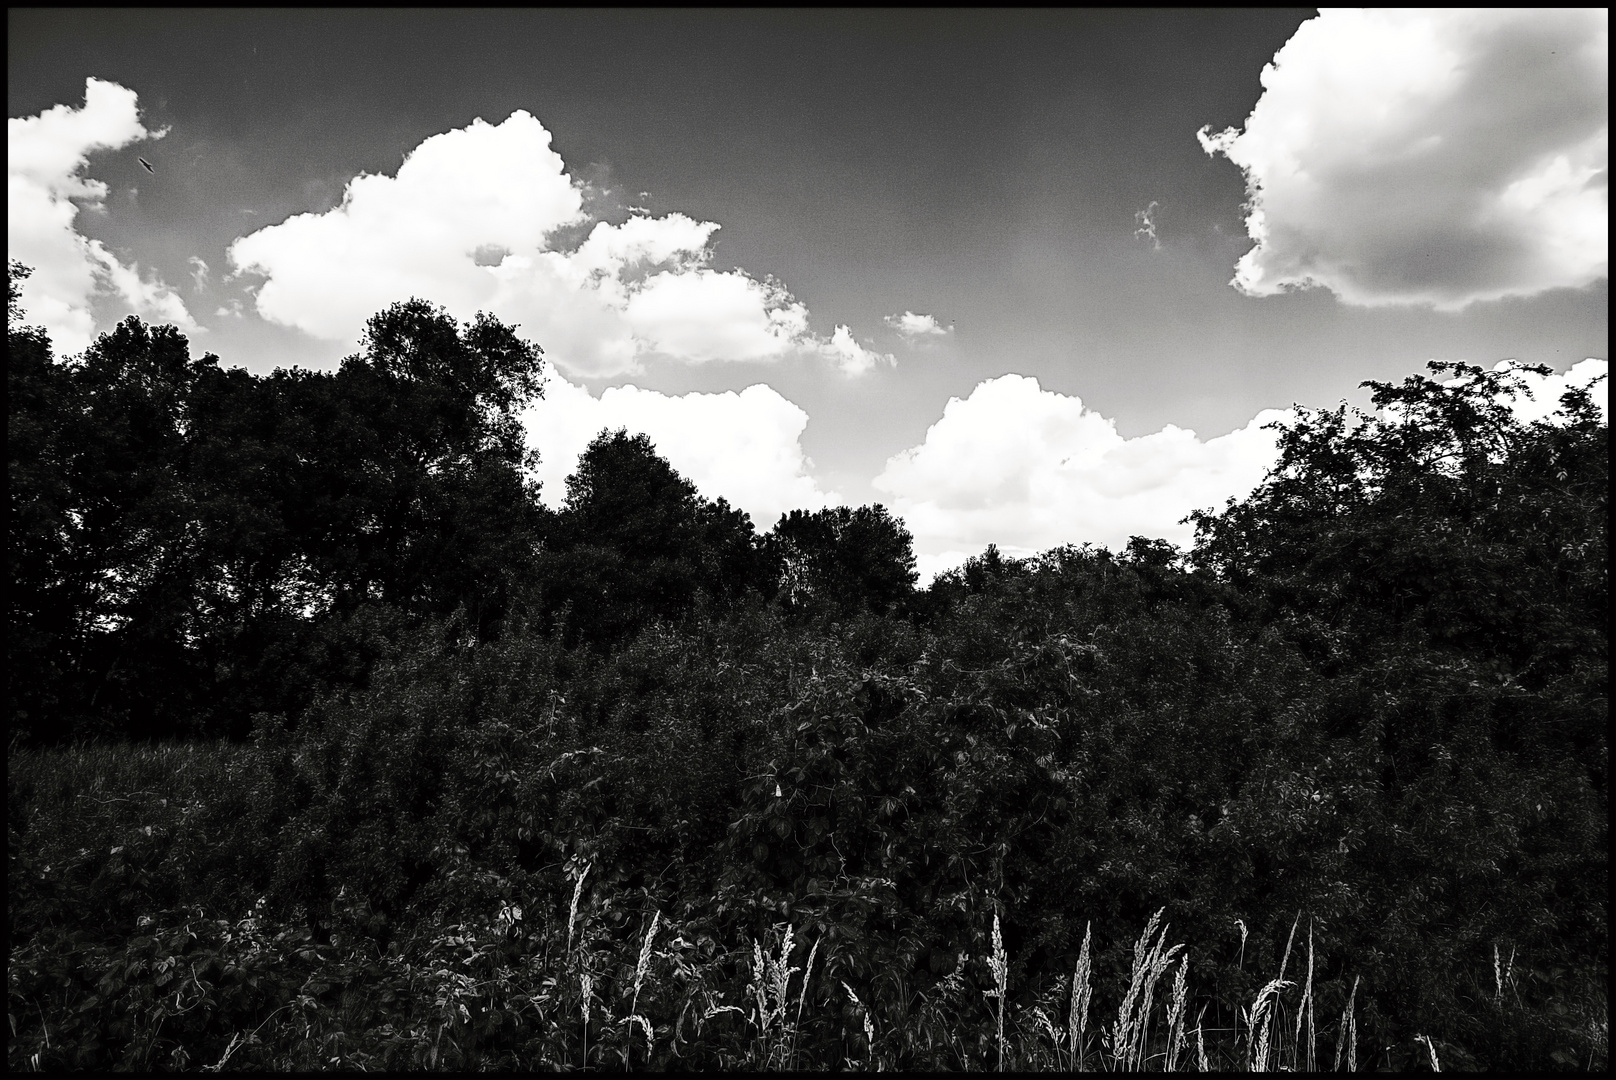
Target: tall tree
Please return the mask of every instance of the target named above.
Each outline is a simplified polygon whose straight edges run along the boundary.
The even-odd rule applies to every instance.
[[[41,328],[26,326],[19,293],[31,270],[14,260],[8,262],[7,285],[8,319],[8,450],[7,521],[8,525],[7,670],[9,728],[13,737],[46,730],[63,708],[58,695],[76,622],[66,601],[65,552],[75,526],[69,472],[70,449],[76,441],[77,413],[73,386],[64,368],[55,362],[48,337]]]
[[[12,677],[29,679],[33,709],[14,698],[12,722],[33,730],[114,731],[144,734],[186,729],[196,722],[198,676],[193,648],[201,631],[194,591],[200,545],[184,474],[187,394],[199,376],[217,364],[214,356],[192,362],[185,338],[171,327],[148,328],[133,316],[99,339],[73,364],[55,362],[44,335],[23,329],[10,335],[8,420],[11,428],[13,641],[28,640],[38,666]]]
[[[486,314],[462,329],[449,315],[415,299],[373,317],[360,351],[334,373],[278,371],[267,379],[222,369],[213,355],[192,362],[186,339],[174,329],[127,319],[72,363],[56,362],[44,332],[24,327],[15,292],[27,269],[12,265],[8,274],[8,391],[11,615],[8,630],[11,724],[35,736],[107,733],[141,736],[244,730],[254,711],[295,713],[331,684],[362,676],[379,627],[406,618],[464,613],[468,629],[483,638],[495,635],[531,572],[545,521],[518,413],[541,391],[542,353]]]
[[[333,373],[282,370],[258,381],[233,372],[206,380],[195,396],[196,436],[191,462],[199,507],[217,541],[215,571],[221,575],[221,643],[235,633],[238,645],[225,651],[244,706],[293,716],[323,689],[362,678],[398,619],[464,613],[467,629],[483,640],[496,635],[533,565],[545,516],[519,419],[520,410],[541,392],[541,351],[486,314],[464,328],[442,310],[412,299],[370,319],[361,350]]]
[[[844,616],[867,610],[883,616],[902,606],[912,595],[917,577],[910,532],[881,505],[868,505],[857,508],[833,507],[814,512],[795,510],[783,516],[769,535],[769,548],[780,564],[782,598],[788,605],[800,609],[825,611]]]
[[[566,611],[568,638],[605,646],[619,641],[653,621],[677,621],[702,602],[723,602],[769,587],[772,577],[748,515],[721,500],[707,501],[656,452],[648,437],[620,431],[602,431],[581,456],[577,471],[568,478],[567,498],[553,530],[544,573],[544,607],[553,619]]]
[[[528,471],[537,459],[526,447],[519,411],[541,393],[542,352],[485,314],[462,331],[448,314],[413,299],[371,319],[361,353],[349,358],[330,381],[286,379],[280,388],[306,418],[291,438],[310,463],[325,517],[314,549],[315,563],[332,576],[345,608],[369,597],[412,611],[446,614],[463,605],[480,633],[492,632],[510,599],[510,577],[531,560],[543,515]]]

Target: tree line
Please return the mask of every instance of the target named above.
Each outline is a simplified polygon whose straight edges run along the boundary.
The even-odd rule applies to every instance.
[[[716,1068],[784,1060],[764,969],[819,964],[798,986],[789,1060],[821,1066],[1069,1067],[1076,1051],[1139,1062],[1100,1040],[1102,1012],[1129,1008],[1139,929],[1165,908],[1214,1065],[1264,1061],[1249,1018],[1278,1007],[1297,1066],[1360,1030],[1365,1064],[1522,1068],[1608,1064],[1608,422],[1585,389],[1568,390],[1551,418],[1526,424],[1508,407],[1522,374],[1453,363],[1371,388],[1374,411],[1304,409],[1280,428],[1278,461],[1250,496],[1198,515],[1191,549],[1136,536],[1119,551],[1074,545],[1015,560],[992,549],[917,589],[909,534],[879,506],[789,513],[761,536],[742,512],[699,496],[642,437],[606,431],[588,447],[556,512],[538,500],[516,415],[539,389],[540,352],[491,318],[463,326],[418,300],[389,308],[337,372],[254,376],[190,357],[179,333],[129,319],[68,362],[19,313],[9,296],[9,702],[16,766],[8,769],[14,1056],[89,1067],[174,1060],[472,1068],[615,1061]],[[29,744],[181,737],[213,741],[149,754],[36,751]],[[1075,1000],[1076,972],[1092,981],[1096,1022],[1081,1039],[1048,1035]],[[173,957],[183,958],[209,1008],[167,1009]],[[467,942],[477,943],[479,980],[423,988]]]
[[[586,647],[609,650],[656,621],[675,622],[697,609],[722,609],[750,596],[796,610],[895,611],[915,592],[909,532],[880,506],[791,512],[761,536],[745,512],[700,496],[640,435],[603,431],[582,455],[559,512],[542,504],[518,415],[542,393],[542,351],[487,315],[465,326],[420,300],[397,304],[369,320],[360,351],[331,372],[281,369],[264,378],[224,367],[213,353],[193,361],[183,334],[130,317],[69,363],[54,356],[45,332],[25,325],[16,290],[29,271],[13,262],[8,273],[8,463],[11,541],[8,705],[13,739],[245,737],[256,714],[296,719],[320,695],[363,684],[376,655],[411,620],[459,614],[466,633],[489,642],[517,623]]]

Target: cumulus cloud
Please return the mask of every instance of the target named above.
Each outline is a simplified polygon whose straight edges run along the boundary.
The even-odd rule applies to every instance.
[[[1087,409],[1079,398],[1043,390],[1035,379],[1012,374],[980,383],[966,400],[952,398],[921,444],[891,457],[873,485],[892,496],[891,506],[914,533],[921,580],[958,566],[993,542],[1008,557],[1025,557],[1063,544],[1088,542],[1118,549],[1133,535],[1163,538],[1186,548],[1193,540],[1193,526],[1179,522],[1195,509],[1221,509],[1228,498],[1243,498],[1255,489],[1277,459],[1277,434],[1266,425],[1294,418],[1291,410],[1263,410],[1242,428],[1204,442],[1194,432],[1169,425],[1155,433],[1127,440],[1116,432],[1114,421]],[[1522,373],[1531,393],[1507,400],[1522,422],[1549,417],[1568,387],[1588,387],[1603,416],[1608,416],[1607,360],[1592,357],[1548,377]]]
[[[951,332],[951,328],[942,327],[934,317],[928,314],[918,314],[906,311],[900,315],[890,315],[885,318],[885,323],[911,344],[926,338],[945,336]]]
[[[1290,413],[1265,409],[1244,428],[1203,442],[1194,432],[1170,425],[1153,434],[1127,440],[1116,432],[1114,421],[1087,409],[1079,398],[1043,390],[1036,379],[1012,374],[980,383],[966,400],[951,399],[920,445],[891,457],[873,486],[892,495],[892,509],[903,517],[915,536],[918,560],[930,573],[949,568],[993,542],[1007,555],[1026,555],[1063,544],[1089,542],[1119,549],[1131,535],[1158,537],[1188,546],[1194,527],[1178,522],[1195,509],[1221,507],[1227,498],[1248,495],[1276,459],[1275,433],[1262,428]]]
[[[551,372],[546,381],[545,396],[524,414],[529,445],[540,452],[541,499],[556,508],[564,501],[566,477],[575,471],[580,454],[602,429],[626,428],[631,434],[645,433],[674,468],[693,482],[704,497],[721,498],[748,512],[759,531],[770,530],[781,514],[795,508],[815,510],[844,501],[838,494],[821,490],[810,474],[812,464],[803,451],[799,438],[809,419],[805,411],[769,387],[758,383],[739,392],[671,396],[633,386],[607,388],[598,398]]]
[[[820,346],[821,353],[838,365],[845,375],[856,376],[865,373],[879,364],[895,365],[895,358],[890,354],[879,353],[865,347],[855,340],[850,329],[844,325],[838,325],[830,339]]]
[[[1476,302],[1589,284],[1608,275],[1608,9],[1328,10],[1303,24],[1262,72],[1263,94],[1243,128],[1198,134],[1204,150],[1240,165],[1248,185],[1247,229],[1256,246],[1238,261],[1232,285],[1253,296],[1272,295],[1290,288],[1324,286],[1352,305],[1423,304],[1451,312]]]
[[[1159,207],[1159,202],[1152,200],[1144,210],[1135,213],[1136,225],[1134,236],[1139,239],[1149,240],[1153,250],[1160,250],[1161,246],[1157,233],[1154,217]]]
[[[1567,372],[1542,378],[1531,375],[1525,376],[1533,394],[1533,400],[1528,402],[1517,399],[1514,406],[1517,416],[1528,422],[1543,418],[1559,407],[1561,396],[1572,387],[1588,389],[1603,419],[1608,423],[1608,401],[1609,395],[1608,360],[1601,358],[1587,358],[1570,367]]]
[[[75,225],[81,209],[100,207],[109,192],[106,183],[83,176],[90,154],[165,136],[166,131],[150,131],[141,123],[137,94],[114,83],[87,78],[83,108],[59,105],[32,117],[8,118],[8,258],[19,260],[35,270],[21,292],[31,322],[47,329],[59,354],[78,353],[90,344],[96,327],[91,303],[102,298],[120,299],[130,311],[195,332],[200,331],[180,297],[157,277],[122,261],[99,241],[84,237]]]
[[[1518,373],[1527,388],[1527,393],[1503,399],[1520,421],[1527,423],[1550,418],[1560,407],[1560,398],[1571,388],[1587,388],[1602,417],[1608,421],[1608,361],[1600,358],[1586,358],[1564,372],[1543,376],[1524,371]],[[1494,371],[1506,371],[1515,366],[1514,360],[1504,360],[1494,365]],[[1449,386],[1460,384],[1463,379],[1451,379],[1444,383]]]
[[[885,359],[860,347],[842,327],[828,339],[809,332],[807,309],[776,281],[712,267],[712,238],[720,226],[675,213],[658,216],[636,210],[621,224],[591,220],[583,183],[571,176],[540,120],[520,110],[496,126],[482,121],[428,138],[407,155],[395,176],[364,174],[350,181],[341,204],[323,213],[301,214],[238,239],[228,253],[234,267],[264,276],[255,298],[263,317],[333,341],[356,338],[369,315],[411,294],[439,303],[462,320],[483,309],[521,326],[560,367],[575,375],[601,377],[633,371],[652,355],[689,363],[774,361],[794,352],[827,357],[853,375]]]

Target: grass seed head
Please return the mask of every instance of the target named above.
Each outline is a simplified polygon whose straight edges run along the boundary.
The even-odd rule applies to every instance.
[[[576,919],[578,907],[585,880],[589,872],[590,867],[586,864],[580,873],[576,883],[569,910],[567,951],[570,955],[572,944],[574,923]]]
[[[1344,1008],[1338,1034],[1335,1061],[1332,1071],[1339,1070],[1344,1046],[1348,1054],[1348,1071],[1356,1071],[1356,1030],[1354,1010],[1355,997],[1359,979],[1355,978],[1349,999]]]
[[[1252,1007],[1248,1021],[1248,1027],[1256,1036],[1255,1055],[1251,1066],[1256,1071],[1268,1071],[1273,1014],[1273,1007],[1277,1002],[1279,992],[1293,984],[1280,978],[1267,983],[1259,992]]]
[[[637,1007],[637,999],[640,992],[644,977],[649,968],[652,945],[660,920],[660,911],[655,911],[642,946],[636,966],[633,999],[631,1006],[631,1014]]]
[[[1074,971],[1068,1021],[1069,1055],[1077,1060],[1081,1066],[1087,1014],[1092,995],[1090,984],[1091,969],[1090,946],[1092,922],[1086,926],[1084,939]]]

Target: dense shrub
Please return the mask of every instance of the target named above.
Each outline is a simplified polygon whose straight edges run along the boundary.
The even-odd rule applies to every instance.
[[[421,628],[380,664],[368,690],[327,701],[294,733],[268,726],[252,748],[172,751],[141,775],[103,775],[101,789],[179,793],[194,759],[249,805],[165,827],[160,806],[75,800],[96,812],[76,821],[42,810],[97,782],[70,754],[23,754],[11,774],[13,850],[39,851],[13,875],[14,1000],[47,1006],[13,1053],[53,1039],[84,1054],[62,1016],[105,1016],[90,1063],[215,1062],[260,1024],[275,1037],[233,1050],[234,1064],[478,1066],[620,1064],[990,1067],[998,1062],[993,925],[1002,927],[1007,1062],[1059,1068],[1072,1047],[1037,1018],[1066,1024],[1074,962],[1088,936],[1093,1001],[1084,1050],[1092,1064],[1133,979],[1135,935],[1158,908],[1187,952],[1200,1039],[1213,1064],[1252,1064],[1251,1004],[1287,961],[1286,1024],[1299,1014],[1304,943],[1318,1030],[1287,1052],[1328,1058],[1350,995],[1365,1064],[1413,1064],[1427,1036],[1448,1064],[1516,1066],[1603,1054],[1592,1018],[1602,990],[1601,800],[1578,774],[1532,772],[1486,740],[1487,718],[1531,703],[1476,688],[1472,672],[1403,656],[1395,672],[1329,680],[1272,626],[1242,633],[1228,585],[1162,566],[1157,552],[1060,551],[1014,567],[918,632],[874,617],[828,629],[759,604],[716,621],[648,628],[611,655],[570,649],[542,634],[472,645],[454,623]],[[261,994],[200,973],[184,993],[148,982],[204,954],[223,972],[244,970],[245,919],[288,965]],[[1387,762],[1384,729],[1431,724],[1425,759]],[[109,916],[99,927],[59,914],[81,894]],[[90,992],[115,967],[148,991]],[[595,1004],[587,1052],[582,1017],[584,974]],[[273,865],[224,861],[257,845]],[[1514,964],[1495,985],[1493,947]],[[635,979],[651,920],[660,927]]]
[[[8,1066],[22,1068],[1081,1067],[1608,1067],[1607,427],[1584,392],[1568,393],[1555,420],[1523,426],[1499,402],[1514,376],[1465,367],[1374,389],[1379,414],[1307,413],[1281,433],[1281,462],[1251,498],[1199,518],[1192,552],[1137,537],[1121,552],[1067,547],[1017,561],[992,549],[916,593],[909,533],[879,506],[787,515],[766,538],[727,504],[705,501],[643,439],[606,431],[592,443],[557,515],[543,510],[526,480],[512,409],[536,389],[538,353],[489,319],[463,328],[419,302],[390,310],[337,376],[253,378],[190,359],[173,333],[128,322],[73,367],[11,319],[12,600],[8,801]],[[114,737],[202,732],[235,740],[145,744]]]

